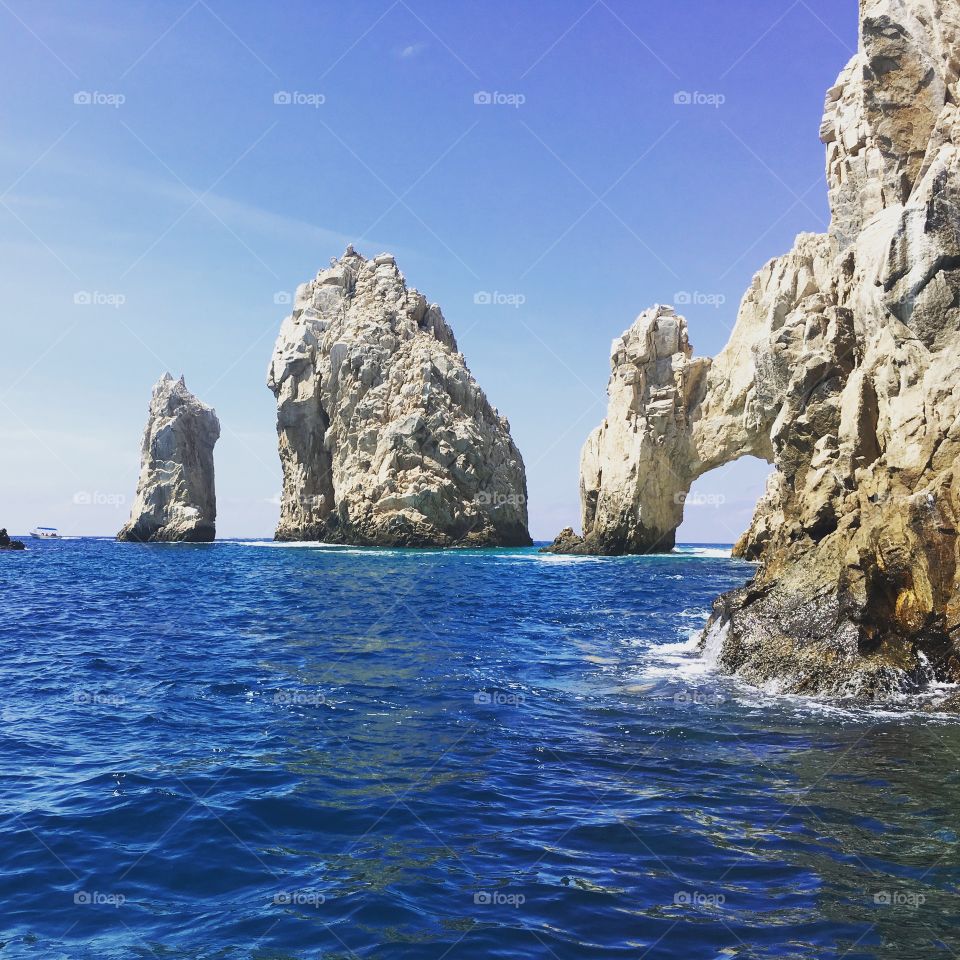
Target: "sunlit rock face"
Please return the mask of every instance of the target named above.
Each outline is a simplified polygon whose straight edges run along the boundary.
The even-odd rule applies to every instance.
[[[220,425],[215,411],[202,403],[188,390],[182,377],[175,381],[168,372],[153,388],[147,425],[143,437],[141,452],[141,470],[130,518],[118,534],[118,540],[138,542],[211,542],[215,536],[216,506],[213,451],[220,434]]]
[[[620,541],[631,551],[669,546],[683,510],[670,519],[661,481],[645,476],[667,459],[679,497],[701,473],[749,453],[771,461],[774,471],[752,524],[735,551],[762,564],[749,586],[718,599],[710,628],[710,647],[720,668],[782,691],[875,698],[942,680],[960,681],[960,599],[956,525],[960,493],[955,477],[960,464],[960,7],[953,0],[862,0],[860,7],[861,48],[828,94],[821,136],[826,145],[832,221],[827,235],[802,235],[791,252],[764,267],[746,294],[729,345],[696,378],[689,407],[677,400],[669,410],[655,391],[642,390],[630,408],[612,381],[607,422],[587,441],[582,470],[584,540],[566,539],[567,550]],[[678,398],[692,361],[683,345],[669,361]],[[612,523],[599,518],[603,502],[631,505]],[[649,371],[649,360],[636,357],[633,374],[614,373],[622,381]],[[637,441],[597,445],[598,435],[631,436]],[[653,528],[656,538],[631,539],[631,530]]]
[[[440,309],[407,284],[389,253],[367,260],[349,247],[345,255],[298,289],[293,313],[283,321],[268,373],[268,384],[277,401],[279,449],[284,479],[277,539],[404,547],[529,546],[526,479],[522,457],[511,437],[508,422],[492,407],[468,369]]]
[[[632,326],[612,344],[607,418],[589,437],[582,451],[580,475],[583,538],[574,537],[572,529],[564,531],[548,551],[558,553],[618,554],[663,551],[673,548],[675,531],[682,520],[683,497],[693,477],[692,412],[699,408],[710,360],[693,360],[685,319],[668,306],[657,306],[640,315]]]
[[[813,362],[812,350],[843,336],[839,318],[825,315],[826,303],[821,288],[830,281],[829,239],[825,236],[802,235],[791,253],[768,264],[755,278],[740,307],[737,324],[726,348],[714,359],[693,357],[686,320],[670,307],[658,306],[643,313],[612,346],[607,418],[589,437],[582,451],[580,467],[582,539],[565,533],[549,550],[561,553],[621,554],[663,552],[672,549],[691,486],[702,474],[748,454],[774,463],[774,438],[793,411],[790,398],[801,392],[806,362]],[[816,316],[823,328],[797,340],[792,310],[801,302],[810,316]]]

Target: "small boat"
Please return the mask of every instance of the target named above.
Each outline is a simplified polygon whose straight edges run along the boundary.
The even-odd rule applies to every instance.
[[[39,539],[59,539],[61,538],[57,528],[51,527],[45,527],[39,526],[30,531],[30,536]]]

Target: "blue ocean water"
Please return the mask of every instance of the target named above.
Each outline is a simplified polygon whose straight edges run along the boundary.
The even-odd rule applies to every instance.
[[[717,550],[687,549],[670,557],[609,559],[544,557],[531,550],[414,552],[252,544],[137,546],[102,539],[36,543],[24,554],[0,554],[2,721],[0,725],[0,958],[270,958],[467,958],[818,958],[930,958],[960,951],[960,725],[938,715],[847,710],[767,696],[710,673],[690,642],[717,594],[746,580],[752,569]]]

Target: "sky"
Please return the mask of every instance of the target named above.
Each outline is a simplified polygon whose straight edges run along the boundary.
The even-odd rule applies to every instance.
[[[70,535],[113,535],[129,514],[139,468],[139,449],[152,385],[168,369],[218,412],[223,430],[216,452],[219,537],[272,536],[281,484],[273,399],[264,380],[288,295],[352,243],[366,256],[392,251],[409,283],[440,304],[474,375],[510,425],[527,467],[531,531],[538,541],[579,522],[578,469],[580,446],[605,414],[610,343],[653,303],[675,304],[687,318],[696,354],[715,355],[728,339],[742,295],[764,262],[789,250],[797,233],[827,229],[824,151],[817,137],[825,93],[856,49],[856,0],[484,0],[354,0],[349,4],[301,0],[0,0],[0,285],[0,450],[0,525],[23,534],[35,525],[54,525]],[[731,542],[746,528],[770,467],[744,459],[698,480],[679,539],[689,542]]]

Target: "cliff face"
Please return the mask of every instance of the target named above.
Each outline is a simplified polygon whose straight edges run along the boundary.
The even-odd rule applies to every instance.
[[[118,534],[118,540],[139,542],[212,541],[215,536],[216,507],[213,451],[220,434],[220,425],[215,412],[201,402],[188,390],[182,377],[175,382],[168,372],[153,388],[148,421],[142,441],[141,471],[130,518]]]
[[[279,449],[284,478],[278,539],[393,546],[528,546],[526,478],[522,458],[510,435],[508,422],[495,411],[470,373],[439,308],[407,286],[391,255],[384,254],[369,261],[349,248],[343,257],[298,289],[293,314],[284,320],[268,374],[268,385],[277,399]]]
[[[827,146],[827,171],[833,217],[828,238],[829,272],[818,280],[824,313],[802,301],[791,306],[798,328],[783,333],[785,350],[810,371],[799,394],[788,388],[772,434],[777,474],[740,551],[764,563],[753,584],[718,601],[706,642],[722,668],[788,691],[875,696],[923,686],[934,680],[960,681],[957,515],[960,504],[960,208],[960,118],[957,109],[960,68],[960,8],[944,0],[865,0],[861,4],[861,49],[829,92],[821,135]],[[836,320],[836,336],[819,339],[816,352],[802,347],[810,324],[824,326],[819,316]],[[759,385],[770,381],[761,355],[754,375]]]
[[[960,681],[960,598],[956,522],[960,501],[960,282],[960,9],[953,0],[861,0],[861,49],[829,92],[821,135],[826,144],[832,223],[827,236],[802,235],[792,251],[763,268],[742,302],[731,342],[711,365],[694,406],[659,430],[652,428],[656,399],[645,400],[627,422],[654,435],[646,441],[677,452],[669,461],[681,496],[701,473],[749,453],[774,464],[768,490],[736,552],[762,564],[750,585],[718,600],[704,646],[721,668],[783,691],[878,696],[940,680]],[[630,519],[661,516],[661,497],[642,473],[618,467],[622,499],[634,503]],[[585,530],[592,474],[585,473]]]

